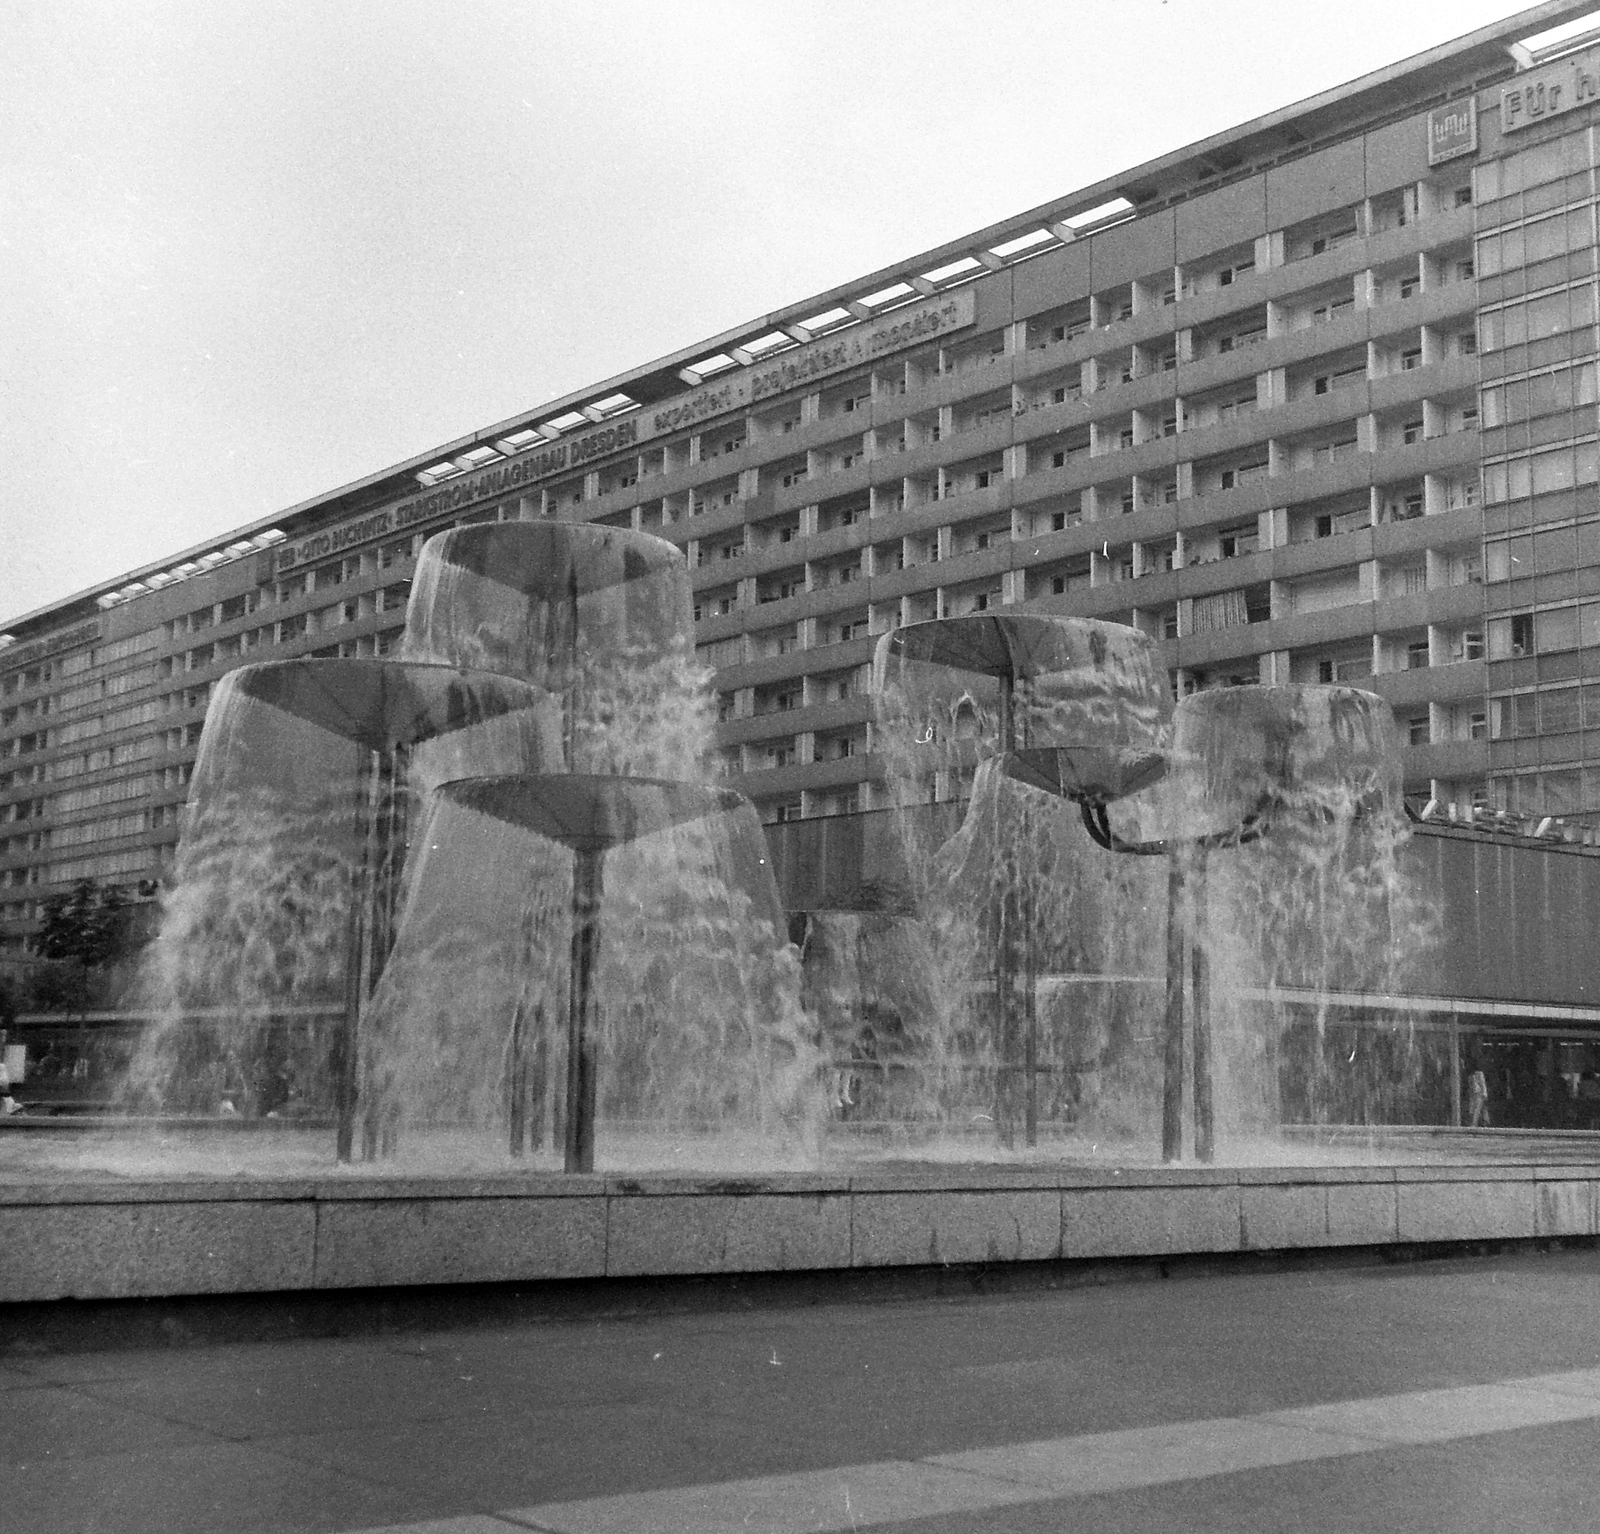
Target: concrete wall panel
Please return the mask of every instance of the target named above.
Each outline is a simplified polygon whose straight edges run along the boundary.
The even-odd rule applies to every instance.
[[[1376,196],[1400,186],[1422,180],[1430,174],[1427,159],[1428,119],[1425,113],[1400,121],[1369,132],[1365,141],[1365,168],[1367,196]]]
[[[1266,172],[1266,209],[1269,228],[1282,229],[1323,213],[1360,202],[1365,194],[1364,144],[1360,139],[1353,139],[1327,148]]]
[[[602,1194],[585,1197],[423,1198],[324,1201],[318,1209],[316,1285],[323,1288],[455,1283],[599,1276],[605,1273],[606,1203]]]
[[[852,1194],[852,1264],[858,1267],[1042,1260],[1060,1257],[1062,1245],[1061,1196],[1054,1189],[1019,1190],[997,1189],[991,1191],[859,1192]]]
[[[1063,1192],[1062,1254],[1071,1259],[1237,1250],[1241,1245],[1240,1190],[1234,1186],[1195,1185],[1120,1189],[1069,1189]]]
[[[850,1265],[851,1218],[849,1196],[827,1194],[715,1196],[711,1195],[612,1197],[605,1269],[612,1276],[667,1273],[778,1271],[844,1268]]]
[[[1090,274],[1090,241],[1080,241],[1035,258],[1013,270],[1015,318],[1022,319],[1085,296],[1091,291]]]
[[[1243,241],[1252,239],[1268,231],[1264,176],[1251,178],[1193,198],[1179,205],[1175,211],[1175,249],[1177,263],[1188,262]]]
[[[164,1201],[154,1202],[0,1205],[0,1302],[297,1290],[313,1286],[316,1210],[309,1201]]]
[[[1241,1188],[1242,1246],[1247,1249],[1266,1250],[1301,1248],[1325,1244],[1327,1237],[1327,1214],[1328,1188],[1316,1185],[1246,1186]]]
[[[1010,324],[1013,318],[1013,274],[1009,271],[1003,271],[977,279],[969,285],[976,295],[976,314],[975,325],[956,339],[955,344],[967,337],[985,334]]]
[[[1591,1235],[1595,1233],[1594,1218],[1594,1183],[1580,1180],[1542,1182],[1536,1185],[1535,1228],[1539,1236]]]
[[[1528,1238],[1535,1235],[1536,1187],[1531,1179],[1522,1180],[1400,1181],[1398,1185],[1398,1232],[1400,1241],[1419,1242]]]
[[[1392,1181],[1335,1184],[1328,1186],[1328,1245],[1371,1245],[1397,1240],[1398,1220],[1397,1191]]]
[[[1096,292],[1123,283],[1169,273],[1175,261],[1175,217],[1171,210],[1152,214],[1094,236],[1090,240],[1091,278]]]

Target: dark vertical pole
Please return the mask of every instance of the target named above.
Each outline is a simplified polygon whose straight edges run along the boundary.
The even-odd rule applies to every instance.
[[[408,801],[409,747],[393,745],[375,756],[373,782],[372,845],[368,863],[372,871],[361,987],[363,1005],[374,993],[394,944],[408,829]],[[389,1155],[398,1148],[398,1104],[386,1100],[380,1084],[369,1075],[366,1095],[363,1155],[370,1161],[376,1154]],[[378,1063],[381,1040],[373,1035],[374,1022],[369,1019],[366,1043],[370,1063]]]
[[[1451,1126],[1458,1129],[1462,1127],[1462,1064],[1459,1013],[1451,1012],[1449,1025]]]
[[[567,772],[581,771],[578,751],[581,721],[581,662],[579,646],[579,595],[576,551],[572,552],[569,562],[566,601],[562,616],[569,627],[565,637],[567,674],[562,683],[564,712],[563,729]]]
[[[527,1140],[527,1031],[526,1010],[520,997],[513,1015],[511,1039],[511,1055],[508,1076],[508,1102],[509,1154],[514,1158],[520,1158],[525,1152]]]
[[[1035,836],[1025,798],[1022,809],[1022,828],[1023,843],[1018,862],[1022,883],[1019,893],[1021,939],[1022,1023],[1025,1083],[1024,1108],[1025,1144],[1031,1148],[1038,1144],[1038,1030],[1034,942],[1036,878]]]
[[[1037,843],[1028,819],[1025,815],[1024,869],[1028,882],[1022,909],[1022,966],[1024,986],[1023,1014],[1026,1082],[1025,1118],[1025,1141],[1030,1148],[1036,1146],[1038,1137],[1038,1037],[1034,901],[1037,894]],[[1016,678],[1013,674],[1009,699],[1010,750],[1022,749],[1028,745],[1028,691],[1024,684],[1022,706],[1018,707]]]
[[[596,1097],[595,1018],[600,909],[603,886],[603,850],[576,850],[574,860],[569,1008],[567,1105],[565,1129],[565,1172],[593,1171]]]
[[[996,1046],[995,1121],[999,1140],[1008,1148],[1014,1146],[1017,1090],[1016,1005],[1015,993],[1018,891],[1020,867],[1015,845],[1008,844],[1006,824],[998,818],[995,824],[996,854],[1000,877],[996,955]],[[1014,749],[1014,676],[1005,672],[998,677],[999,701],[997,728],[999,753],[1003,756]]]
[[[547,1113],[544,1099],[548,1088],[548,1044],[544,1006],[534,978],[540,976],[541,924],[536,903],[531,899],[520,920],[519,989],[512,1016],[508,1078],[508,1122],[510,1155],[520,1158],[528,1148],[537,1153],[543,1150]]]
[[[1184,880],[1180,849],[1175,842],[1169,844],[1168,867],[1165,1010],[1164,1017],[1164,1075],[1162,1145],[1163,1160],[1169,1162],[1181,1159],[1182,1150],[1183,1042],[1183,994],[1185,981]]]
[[[353,1160],[355,1128],[359,1094],[360,1030],[368,924],[372,894],[371,839],[372,821],[371,800],[376,772],[375,752],[360,750],[355,792],[354,861],[352,870],[347,930],[343,1018],[336,1053],[335,1072],[336,1156],[341,1163]]]
[[[1038,1028],[1036,990],[1030,923],[1027,930],[1024,970],[1024,1035],[1026,1086],[1025,1115],[1025,1144],[1031,1148],[1038,1144]]]
[[[1014,905],[1015,865],[1003,847],[998,853],[1002,883],[998,893],[998,925],[995,966],[995,1027],[996,1045],[995,1124],[1000,1142],[1009,1149],[1015,1144],[1015,1099],[1017,1094],[1014,984],[1016,967],[1015,940],[1016,915]]]
[[[551,1090],[550,1075],[550,1042],[544,1006],[542,1002],[535,1006],[532,1019],[533,1039],[531,1071],[528,1094],[530,1106],[529,1133],[530,1148],[536,1153],[543,1152],[546,1142],[546,1132],[554,1115],[550,1112],[547,1098]]]
[[[997,725],[998,738],[997,744],[999,752],[1004,755],[1015,749],[1015,738],[1014,701],[1015,679],[1011,674],[1002,674],[999,678],[999,711]]]
[[[1213,1060],[1208,961],[1205,944],[1207,893],[1207,855],[1203,849],[1195,853],[1190,941],[1191,955],[1193,1027],[1193,1087],[1196,1159],[1204,1163],[1212,1162],[1214,1154]]]

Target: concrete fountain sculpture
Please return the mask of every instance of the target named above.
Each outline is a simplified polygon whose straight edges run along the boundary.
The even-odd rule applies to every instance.
[[[871,903],[809,914],[805,974],[784,933],[765,837],[748,802],[699,780],[710,718],[688,637],[687,571],[670,545],[605,528],[515,524],[465,528],[429,541],[417,572],[403,658],[246,667],[225,679],[212,706],[151,988],[166,1020],[148,1036],[127,1103],[197,1114],[198,1150],[167,1138],[141,1158],[120,1135],[0,1186],[0,1299],[96,1297],[1136,1255],[1302,1245],[1593,1231],[1594,1183],[1538,1165],[1475,1182],[1470,1218],[1441,1221],[1434,1207],[1461,1210],[1462,1168],[1300,1167],[1290,1188],[1273,1169],[1285,1142],[1243,1136],[1326,1103],[1327,1083],[1288,1057],[1290,1031],[1343,985],[1376,996],[1416,925],[1395,868],[1392,727],[1379,700],[1347,689],[1238,689],[1170,702],[1149,641],[1118,626],[1009,614],[902,629],[879,642],[877,738],[905,845],[860,882]],[[838,1111],[889,1122],[891,1155],[931,1153],[917,1166],[849,1159],[849,1122],[824,1141],[821,1030],[878,1081]],[[267,1137],[371,1160],[338,1177],[259,1154]],[[731,1124],[768,1137],[775,1154],[719,1156],[705,1128]],[[1198,1158],[1222,1145],[1234,1171],[1151,1167],[1182,1152],[1187,1102]],[[243,1121],[311,1128],[305,1136],[239,1136]]]
[[[152,1000],[162,1016],[130,1074],[127,1102],[163,1110],[333,1117],[338,1160],[392,1156],[405,1126],[496,1134],[514,1158],[555,1144],[569,1173],[594,1168],[597,1123],[678,1132],[732,1124],[813,1147],[821,1130],[827,999],[813,983],[807,1016],[761,827],[748,801],[702,783],[710,726],[704,677],[693,660],[688,574],[678,549],[648,535],[591,526],[475,524],[431,538],[419,556],[401,659],[293,661],[240,668],[221,683],[202,741],[179,880],[152,966]],[[861,963],[862,930],[811,922],[810,958],[856,945],[832,1048],[848,1075],[864,1047],[919,1134],[990,1123],[1002,1147],[1038,1145],[1041,1121],[1075,1120],[1106,1067],[1130,1077],[1124,1092],[1161,1103],[1164,1157],[1180,1155],[1187,1088],[1199,1160],[1214,1155],[1211,955],[1228,939],[1230,972],[1244,972],[1251,944],[1295,952],[1295,931],[1245,931],[1236,914],[1248,876],[1234,869],[1208,903],[1207,858],[1272,836],[1278,860],[1330,826],[1393,821],[1398,801],[1384,705],[1351,689],[1236,689],[1172,702],[1151,640],[1123,625],[1033,614],[981,614],[908,625],[881,638],[874,663],[878,740],[896,796],[965,807],[962,821],[908,856],[918,892],[871,920],[877,955]],[[1166,855],[1164,909],[1134,875],[1085,857],[1083,831],[1103,850]],[[868,1046],[859,1037],[866,990],[882,1026]],[[1159,1024],[1148,1017],[1151,970],[1165,986]],[[1163,1086],[1150,1079],[1152,1034],[1162,1037]]]
[[[276,1067],[313,1111],[332,1097],[339,1160],[394,1153],[403,1123],[504,1123],[514,1156],[558,1124],[568,1172],[594,1167],[603,928],[611,905],[637,918],[684,904],[684,879],[696,890],[684,930],[718,913],[725,960],[767,993],[784,991],[783,920],[757,817],[742,796],[698,783],[706,741],[704,687],[690,644],[688,577],[678,550],[648,535],[572,525],[493,524],[436,536],[419,557],[402,660],[296,661],[243,668],[224,679],[204,734],[177,893],[156,949],[156,1000],[167,1020],[151,1034],[131,1076],[133,1098],[168,1109],[214,1105],[236,1077],[253,1084]],[[809,1054],[797,1007],[767,998],[766,1017],[680,1052],[676,1075],[699,1071],[723,1084],[722,1112],[805,1131]],[[690,1000],[675,979],[651,992],[654,1016],[632,1016],[641,1031],[686,1038],[667,1021],[692,1004],[705,1015],[750,1004],[749,986],[716,986],[700,974]],[[606,901],[601,867],[620,847],[663,843],[628,865],[623,892]],[[332,1041],[312,1029],[292,1062],[282,1039],[293,1018],[327,1019],[337,992],[339,1013]],[[660,1110],[661,1067],[648,1083],[618,1083],[641,1118]],[[714,961],[691,940],[650,952],[646,963]],[[620,941],[609,984],[636,958],[637,919]],[[733,1034],[762,1060],[735,1084]],[[487,840],[464,829],[486,817],[500,829]]]
[[[1192,1061],[1193,1153],[1204,1162],[1215,1155],[1212,952],[1227,946],[1231,975],[1248,970],[1260,988],[1303,954],[1307,930],[1360,933],[1360,951],[1390,963],[1397,949],[1390,931],[1372,943],[1374,908],[1391,918],[1405,903],[1394,874],[1394,844],[1403,827],[1394,732],[1389,707],[1373,695],[1342,687],[1250,687],[1192,695],[1173,711],[1151,641],[1123,626],[1035,615],[986,614],[914,624],[880,640],[876,664],[879,716],[904,803],[971,794],[962,828],[933,854],[922,902],[948,929],[954,904],[992,953],[992,1056],[979,1067],[994,1078],[994,1122],[1002,1144],[1013,1144],[1020,1080],[1027,1145],[1037,1143],[1041,991],[1075,962],[1062,927],[1064,890],[1093,877],[1049,803],[1073,800],[1090,839],[1106,851],[1163,856],[1167,867],[1162,974],[1162,1149],[1169,1162],[1182,1153],[1186,1047]],[[1270,840],[1224,871],[1221,902],[1208,902],[1207,861]],[[1120,921],[1151,915],[1148,892],[1110,913]],[[1346,943],[1333,968],[1348,975],[1356,945]],[[1058,1017],[1056,1031],[1081,1032],[1081,1019]],[[1347,876],[1329,881],[1326,870],[1337,862]],[[1263,920],[1291,902],[1287,920]],[[1262,887],[1262,869],[1272,868],[1272,888]],[[1088,928],[1081,907],[1069,919]],[[1311,869],[1315,892],[1300,888]]]

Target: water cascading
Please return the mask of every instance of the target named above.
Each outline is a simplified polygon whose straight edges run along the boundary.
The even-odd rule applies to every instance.
[[[593,1166],[597,1105],[647,1131],[670,1119],[762,1125],[792,1144],[814,1133],[818,1060],[798,1001],[799,983],[758,818],[741,795],[700,785],[712,733],[706,671],[693,657],[688,578],[680,550],[652,536],[588,526],[498,523],[435,536],[419,555],[401,659],[300,660],[245,667],[224,677],[207,716],[173,888],[144,979],[146,1004],[163,1018],[144,1038],[122,1092],[123,1106],[144,1112],[334,1124],[339,1160],[393,1154],[407,1125],[429,1131],[504,1132],[514,1155],[559,1123],[569,1171]],[[570,1081],[566,1095],[541,1090],[561,1073]]]
[[[671,781],[583,774],[461,780],[436,793],[421,832],[387,999],[395,1019],[387,1091],[453,1121],[490,1117],[503,1098],[512,1156],[556,1142],[567,1171],[592,1170],[599,1122],[618,1140],[643,1132],[764,1143],[769,1156],[806,1144],[814,1129],[818,1059],[798,1004],[797,960],[774,936],[782,923],[774,892],[763,900],[762,833],[752,805],[732,790]],[[462,1027],[458,999],[471,992],[482,1026]]]
[[[397,1056],[418,1054],[418,1040],[458,1038],[445,1052],[459,1060],[461,1028],[419,1002],[460,966],[440,955],[501,954],[487,982],[507,993],[485,1009],[489,1068],[460,1077],[489,1081],[484,1099],[504,1099],[512,1155],[559,1128],[567,1171],[592,1168],[597,1119],[638,1130],[749,1131],[789,1147],[814,1140],[819,1065],[761,826],[751,804],[735,791],[703,787],[712,742],[709,673],[693,656],[690,580],[679,549],[649,534],[592,526],[521,523],[462,528],[429,540],[419,561],[407,623],[406,655],[501,670],[543,690],[560,718],[560,767],[445,786],[432,808],[411,899],[419,913],[402,934],[402,974],[430,973],[426,984],[393,987]],[[483,833],[486,816],[500,845],[467,871],[445,872],[453,845]],[[438,898],[471,882],[478,913],[469,934]],[[566,1079],[568,1092],[543,1112],[541,1084]]]
[[[209,711],[193,778],[174,884],[141,979],[145,1002],[161,1019],[143,1038],[119,1094],[127,1108],[161,1114],[334,1117],[339,1159],[350,1160],[359,1123],[365,1157],[381,1149],[382,1126],[363,1106],[362,1080],[372,1073],[371,1000],[393,948],[411,823],[434,787],[468,772],[521,771],[545,759],[551,740],[550,702],[543,692],[510,678],[438,665],[378,660],[306,659],[242,667],[221,679]]]
[[[1158,787],[1110,813],[1105,803],[1085,802],[1082,815],[1092,837],[1106,850],[1164,857],[1167,878],[1161,1137],[1163,1159],[1174,1162],[1184,1154],[1186,1100],[1192,1113],[1192,1150],[1198,1160],[1212,1161],[1220,1135],[1235,1144],[1276,1135],[1289,1118],[1325,1118],[1329,1105],[1322,1044],[1329,999],[1337,994],[1381,998],[1397,991],[1403,966],[1428,946],[1427,914],[1399,874],[1397,851],[1406,834],[1393,715],[1381,697],[1348,687],[1291,685],[1229,688],[1190,695],[1175,710],[1167,774]],[[1312,1007],[1318,1048],[1295,1105],[1281,1101],[1284,1079],[1295,1074],[1282,1054],[1295,1008]],[[1411,1074],[1404,1063],[1384,1076],[1391,1095],[1403,1090]]]
[[[1115,1050],[1133,1021],[1122,979],[1139,967],[1125,947],[1139,938],[1125,918],[1137,895],[1119,873],[1089,859],[1070,798],[1118,799],[1160,777],[1169,700],[1150,640],[1122,625],[1030,614],[987,614],[908,625],[880,639],[874,669],[879,748],[888,760],[887,782],[904,831],[907,883],[894,914],[823,919],[817,947],[836,971],[850,939],[836,928],[856,927],[855,972],[878,994],[897,988],[859,939],[892,924],[897,950],[918,955],[910,973],[933,984],[931,1011],[910,994],[889,1001],[896,1036],[874,1039],[872,1066],[906,1080],[889,1111],[926,1123],[991,1127],[1003,1146],[1037,1143],[1041,1121],[1071,1122],[1079,1083],[1102,1053]],[[958,830],[950,817],[966,807]]]

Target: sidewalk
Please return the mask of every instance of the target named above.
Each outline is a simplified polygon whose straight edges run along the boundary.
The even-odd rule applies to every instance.
[[[1361,1269],[1199,1278],[966,1301],[863,1304],[451,1330],[372,1338],[26,1357],[0,1365],[0,1525],[14,1534],[408,1529],[409,1534],[507,1534],[516,1527],[604,1534],[664,1531],[848,1529],[891,1523],[904,1530],[1443,1530],[1588,1529],[1600,1518],[1600,1252],[1570,1252]]]

